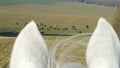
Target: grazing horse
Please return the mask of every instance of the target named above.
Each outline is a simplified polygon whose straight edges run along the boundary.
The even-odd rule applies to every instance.
[[[93,34],[92,35],[92,36],[88,44],[86,54],[86,60],[88,67],[89,68],[119,68],[119,55],[120,45],[118,37],[116,33],[112,27],[109,23],[110,22],[107,22],[104,18],[100,18],[98,22],[97,26]]]
[[[14,44],[10,60],[10,68],[51,68],[50,65],[50,56],[46,44],[44,40],[39,32],[38,28],[34,21],[31,21],[20,33],[16,39],[15,43]],[[98,24],[91,38],[87,47],[86,56],[86,60],[88,68],[119,68],[119,60],[120,55],[119,51],[120,45],[119,40],[117,36],[117,35],[112,27],[104,18],[100,18],[98,22]],[[55,67],[58,68],[81,68],[81,65],[77,63],[68,62],[64,64],[60,67],[59,65]]]

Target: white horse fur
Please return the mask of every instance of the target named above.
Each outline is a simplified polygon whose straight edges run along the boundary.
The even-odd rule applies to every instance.
[[[89,42],[86,53],[86,59],[88,67],[89,68],[119,68],[119,54],[120,50],[119,52],[120,48],[119,50],[120,47],[119,40],[117,36],[117,35],[112,27],[109,23],[110,22],[107,22],[104,18],[100,18],[98,22],[98,24]]]
[[[10,63],[10,68],[50,68],[49,57],[49,55],[47,47],[41,35],[38,30],[37,26],[34,21],[31,21],[20,33],[16,39],[11,56]],[[103,18],[100,18],[98,22],[97,28],[95,30],[91,38],[87,47],[86,56],[86,60],[88,67],[89,68],[119,68],[119,52],[120,52],[119,40],[114,30],[110,24]],[[64,64],[63,64],[62,68],[81,68],[81,65],[69,62]],[[58,67],[55,68],[59,68],[59,65]]]
[[[31,21],[20,33],[17,38],[14,45],[10,61],[10,68],[47,68],[48,62],[48,50],[46,45],[41,35],[38,30],[37,26],[34,21]]]

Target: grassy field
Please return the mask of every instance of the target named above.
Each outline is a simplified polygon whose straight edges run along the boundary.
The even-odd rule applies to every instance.
[[[25,25],[27,23],[32,20],[35,20],[40,26],[40,23],[47,25],[47,27],[43,28],[45,29],[40,31],[42,31],[46,34],[55,33],[53,32],[60,34],[65,32],[71,34],[69,33],[73,33],[75,34],[81,31],[82,32],[89,32],[93,31],[94,28],[97,22],[98,18],[100,18],[102,16],[106,18],[110,21],[112,21],[113,16],[115,11],[114,8],[108,7],[104,7],[102,8],[101,6],[85,4],[84,3],[72,2],[66,2],[64,3],[60,3],[47,5],[31,4],[22,4],[14,5],[0,6],[0,32],[11,32],[11,31],[15,32],[19,32]],[[53,29],[47,30],[51,25],[54,29],[57,24],[57,28],[59,28],[62,30],[57,30],[59,31]],[[72,30],[72,26],[75,26],[77,30]],[[89,25],[89,29],[86,28],[86,25]],[[68,30],[63,30],[66,28],[68,28]]]
[[[46,34],[75,34],[79,33],[92,32],[95,27],[97,23],[98,17],[99,19],[102,15],[104,17],[111,22],[112,22],[113,17],[115,12],[114,8],[108,7],[104,7],[102,8],[101,6],[85,4],[76,2],[67,2],[63,3],[59,3],[46,5],[34,4],[26,4],[8,5],[0,6],[0,32],[19,32],[26,24],[27,23],[32,20],[36,20],[34,21],[39,25],[40,31],[45,33]],[[72,48],[75,48],[71,50],[70,53],[73,57],[68,58],[64,58],[68,60],[65,61],[70,61],[79,62],[83,64],[84,65],[86,65],[85,60],[85,51],[89,36],[81,36],[83,37],[78,37],[70,40],[66,43],[62,44],[61,45],[57,52],[57,58],[59,61],[59,57],[60,53],[64,53],[65,50],[69,50],[70,49],[66,49],[73,45],[75,45],[77,46]],[[11,51],[15,38],[16,37],[0,37],[0,68],[7,68],[7,66],[9,63],[9,59]],[[49,49],[55,41],[55,40],[59,39],[58,41],[58,42],[64,39],[59,40],[62,37],[64,36],[44,36],[45,39]],[[46,27],[41,26],[41,24],[46,25]],[[60,30],[54,29],[56,28],[60,28]],[[86,26],[87,24],[89,27],[88,29]],[[51,26],[52,28],[48,30]],[[43,27],[44,29],[40,28]],[[68,59],[73,58],[70,60]],[[68,28],[67,29],[67,30],[64,29]],[[73,27],[74,25],[74,29]],[[66,37],[65,35],[64,37]],[[81,42],[82,40],[82,44]]]
[[[62,56],[62,58],[63,62],[64,62],[68,61],[82,63],[80,64],[86,65],[85,58],[85,53],[86,47],[88,40],[89,36],[85,35],[86,36],[82,36],[76,37],[72,39],[70,39],[65,42],[66,43],[61,44],[57,50],[56,54],[57,60],[61,60],[60,54],[61,56],[61,54],[65,56]],[[15,39],[14,37],[0,37],[0,68],[7,68],[9,64],[9,60],[11,52]],[[44,38],[48,46],[48,50],[49,48],[50,50],[51,46],[55,46],[52,44],[56,41],[54,40],[58,40],[55,45],[58,44],[60,40],[61,41],[66,40],[65,38],[69,38],[67,35],[66,37],[64,36],[65,37],[61,36],[56,37],[58,36],[44,36]],[[64,55],[69,54],[66,56]],[[70,57],[67,56],[69,55]]]
[[[0,4],[9,4],[22,3],[29,3],[42,4],[51,4],[60,2],[64,2],[68,0],[0,0]]]

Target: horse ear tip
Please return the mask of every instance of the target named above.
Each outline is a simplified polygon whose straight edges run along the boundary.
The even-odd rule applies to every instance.
[[[101,25],[103,28],[104,24],[105,26],[109,26],[110,24],[105,18],[101,17],[98,21],[98,25]]]
[[[99,18],[98,23],[104,23],[104,22],[106,19],[102,17],[100,17],[100,20]]]
[[[33,28],[37,27],[37,26],[34,20],[31,20],[26,26],[26,28],[30,28],[35,27]]]
[[[31,25],[36,25],[35,21],[33,20],[32,20],[28,23]]]
[[[33,21],[32,19],[31,22],[35,23],[34,19]]]
[[[104,17],[100,17],[100,19],[106,19]]]

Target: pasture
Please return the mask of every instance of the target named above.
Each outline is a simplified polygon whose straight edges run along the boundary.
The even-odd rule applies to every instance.
[[[85,57],[85,53],[86,47],[88,40],[89,36],[86,35],[84,36],[85,35],[81,36],[71,39],[67,41],[66,42],[66,43],[61,44],[59,48],[57,49],[56,56],[56,57],[59,61],[61,57],[59,56],[62,54],[66,55],[66,53],[64,53],[68,50],[69,51],[70,45],[72,48],[70,50],[72,51],[68,52],[69,55],[70,56],[72,57],[64,56],[62,57],[65,57],[61,60],[63,60],[63,62],[69,61],[81,63],[81,64],[86,65]],[[0,68],[7,68],[9,63],[9,60],[11,52],[15,39],[14,37],[0,37],[0,62],[1,60],[0,64]],[[46,42],[47,46],[48,44],[48,49],[50,49],[50,48],[57,39],[57,43],[59,43],[61,41],[66,40],[64,39],[69,37],[67,36],[62,37],[64,36],[44,36],[44,38]],[[75,45],[73,46],[71,45]],[[75,46],[76,45],[76,48]]]
[[[24,27],[26,23],[32,20],[34,20],[40,27],[40,23],[47,25],[45,26],[47,27],[39,31],[46,33],[44,34],[50,34],[55,33],[60,34],[64,33],[69,34],[74,34],[83,32],[92,32],[94,28],[96,25],[98,18],[102,16],[106,18],[110,21],[112,21],[114,14],[115,11],[114,8],[110,7],[103,7],[103,8],[100,6],[87,4],[75,2],[67,2],[63,3],[60,3],[47,5],[35,4],[24,4],[10,5],[0,6],[0,32],[18,32]],[[54,29],[56,25],[58,29],[59,28],[61,29],[59,30],[53,29],[49,29],[51,25]],[[75,26],[77,30],[72,29],[72,26]],[[88,29],[87,30],[86,25],[89,25],[90,28]],[[66,29],[68,30],[63,30]]]
[[[0,32],[19,32],[27,23],[28,22],[32,20],[36,20],[34,21],[40,26],[41,23],[47,26],[43,28],[45,29],[41,29],[41,27],[39,27],[40,31],[45,33],[46,34],[67,34],[74,35],[78,33],[92,33],[97,23],[98,18],[102,16],[106,18],[111,22],[112,22],[115,10],[111,7],[103,7],[95,5],[91,5],[82,3],[74,2],[67,2],[63,3],[59,3],[46,5],[34,4],[22,4],[10,5],[6,5],[0,6]],[[59,58],[59,54],[63,52],[66,47],[67,49],[69,45],[80,45],[77,47],[72,47],[74,48],[71,53],[73,56],[71,60],[68,59],[70,58],[64,58],[70,61],[79,62],[83,64],[84,65],[86,65],[85,60],[85,54],[86,46],[88,42],[89,36],[81,36],[76,38],[75,38],[68,41],[67,42],[66,44],[61,44],[64,46],[62,46],[58,49],[56,57]],[[7,68],[7,67],[9,63],[9,59],[11,52],[12,47],[15,40],[15,37],[4,37],[0,36],[0,68]],[[48,49],[51,49],[50,48],[55,41],[55,40],[59,40],[57,41],[60,42],[60,38],[62,40],[70,36],[44,36],[44,38],[48,46]],[[49,27],[51,27],[49,26],[60,28],[60,30],[53,29],[49,30],[46,29]],[[90,26],[88,27],[90,28],[86,28],[86,25]],[[64,30],[64,28],[68,28],[68,30]],[[82,44],[81,42],[78,41],[81,40],[82,40]],[[75,43],[79,42],[78,44]],[[74,29],[75,28],[76,28],[76,30]],[[73,27],[74,26],[74,28]]]

